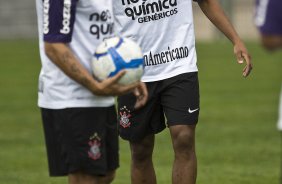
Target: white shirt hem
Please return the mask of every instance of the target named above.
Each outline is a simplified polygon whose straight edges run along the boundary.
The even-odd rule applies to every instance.
[[[151,82],[158,81],[174,77],[175,76],[185,73],[198,72],[198,69],[196,68],[192,68],[194,69],[184,70],[178,70],[165,75],[155,76],[143,76],[141,80],[143,82]]]
[[[53,109],[63,109],[67,108],[88,107],[109,107],[114,105],[115,103],[114,99],[112,99],[110,100],[101,102],[93,101],[75,101],[77,100],[72,101],[50,102],[44,102],[43,100],[39,100],[38,102],[38,106],[42,108]]]

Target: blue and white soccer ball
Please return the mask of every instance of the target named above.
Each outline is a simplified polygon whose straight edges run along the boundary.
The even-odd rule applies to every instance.
[[[94,55],[92,62],[93,73],[95,77],[102,81],[107,78],[116,75],[120,70],[125,69],[127,73],[117,82],[120,84],[127,85],[138,81],[141,79],[143,72],[143,55],[141,49],[138,44],[128,38],[114,37],[105,40],[98,46]]]

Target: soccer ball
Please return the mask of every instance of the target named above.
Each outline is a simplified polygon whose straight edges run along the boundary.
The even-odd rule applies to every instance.
[[[92,60],[92,65],[93,73],[96,78],[101,81],[107,78],[115,75],[121,70],[125,69],[126,73],[117,83],[125,85],[130,84],[136,82],[140,80],[143,73],[143,55],[141,49],[138,44],[131,40],[127,38],[116,37],[112,37],[103,41],[101,44],[99,44],[95,52],[94,56]]]

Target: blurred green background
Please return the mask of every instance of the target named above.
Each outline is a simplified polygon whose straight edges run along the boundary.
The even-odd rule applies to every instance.
[[[215,42],[199,42],[197,46],[200,84],[201,92],[201,110],[199,123],[197,129],[198,184],[279,184],[281,156],[280,145],[280,135],[276,128],[278,105],[282,75],[282,51],[271,54],[263,50],[257,42],[248,42],[247,46],[253,58],[254,70],[250,77],[246,79],[241,76],[243,66],[236,63],[231,43],[225,42]],[[0,45],[1,60],[0,68],[0,184],[53,184],[66,183],[66,178],[52,178],[48,176],[47,164],[41,119],[37,103],[37,81],[40,69],[40,63],[37,40],[13,40],[5,41],[1,40]],[[168,130],[157,135],[154,156],[154,161],[159,184],[171,184],[171,168],[173,157],[171,142]],[[120,144],[120,156],[121,166],[118,171],[114,184],[130,184],[130,154],[128,144],[121,139]]]
[[[253,24],[253,18],[254,0],[220,0],[239,34],[245,40],[251,40],[246,44],[253,58],[254,70],[250,77],[246,79],[241,76],[243,66],[237,64],[232,52],[233,48],[230,43],[222,40],[222,36],[203,15],[196,3],[193,3],[196,34],[201,95],[201,113],[196,135],[198,163],[198,184],[278,184],[280,179],[281,155],[281,138],[276,126],[278,111],[278,102],[282,79],[282,52],[268,53],[262,49],[258,42],[258,33]],[[65,178],[52,178],[48,176],[47,162],[40,114],[37,104],[37,82],[40,69],[40,62],[38,49],[35,7],[34,1],[12,0],[14,1],[0,0],[0,137],[0,184],[58,184],[67,183]],[[173,159],[173,153],[169,134],[166,130],[157,135],[154,153],[154,161],[159,184],[171,184],[171,170]],[[130,151],[127,143],[120,139],[120,158],[121,166],[118,170],[114,184],[130,184]]]

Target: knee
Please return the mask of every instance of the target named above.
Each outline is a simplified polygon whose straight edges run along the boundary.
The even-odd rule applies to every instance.
[[[102,175],[92,175],[81,172],[77,172],[69,175],[69,182],[70,184],[87,183],[94,183],[109,184],[114,180],[115,176],[115,171],[110,171],[112,172],[108,172],[106,175],[100,176]]]
[[[179,134],[178,134],[174,141],[174,145],[175,149],[180,150],[193,150],[194,148],[194,137],[193,137],[187,133],[181,133]]]
[[[266,41],[262,41],[262,45],[264,48],[266,50],[270,52],[274,51],[276,49],[275,45],[274,45],[270,42]]]
[[[140,164],[145,163],[151,160],[152,158],[152,152],[144,147],[142,148],[144,149],[132,149],[132,159],[134,163],[138,163]]]
[[[139,143],[132,143],[130,144],[131,150],[131,154],[133,163],[136,164],[141,164],[143,165],[152,161],[152,156],[154,144],[154,139],[152,138],[148,138]]]
[[[181,157],[185,156],[189,156],[188,157],[195,154],[195,140],[194,135],[189,134],[189,132],[188,132],[182,131],[184,132],[179,132],[178,134],[173,137],[173,144],[175,155],[176,157],[181,156]]]
[[[106,177],[107,177],[107,183],[110,183],[114,180],[115,176],[115,171],[110,172]]]
[[[103,175],[103,180],[102,178],[103,182],[100,183],[109,184],[114,180],[115,176],[115,171],[112,171],[108,173],[104,176]]]
[[[262,45],[266,50],[271,51],[275,51],[277,49],[282,47],[282,37],[280,36],[264,35],[263,34],[261,38],[262,44]]]

